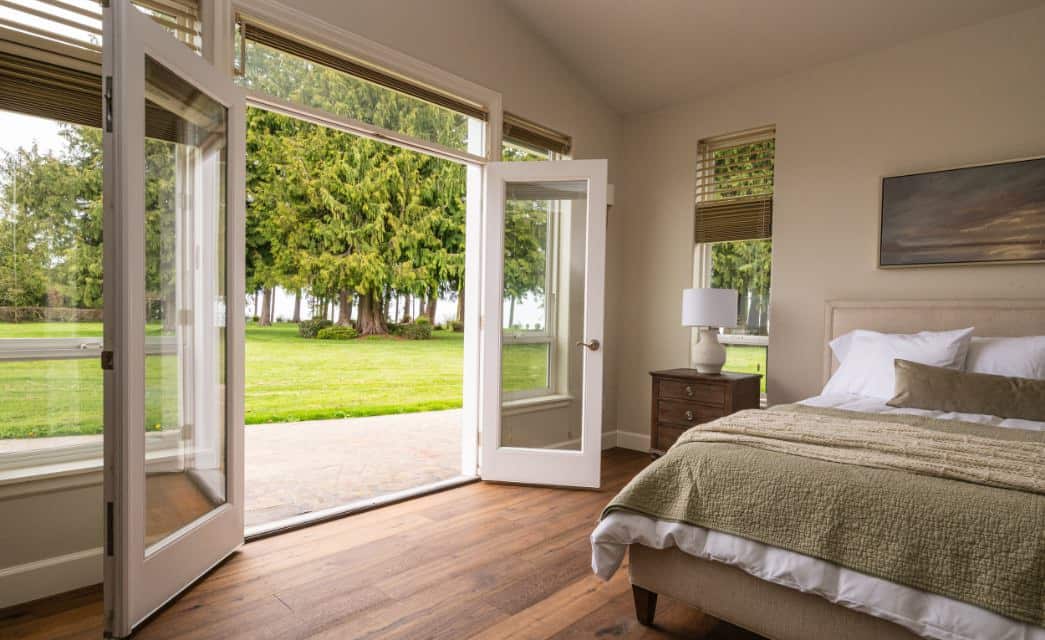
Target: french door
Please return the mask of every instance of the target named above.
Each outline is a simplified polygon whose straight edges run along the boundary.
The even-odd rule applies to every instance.
[[[572,161],[491,163],[486,166],[484,186],[484,251],[481,386],[480,475],[484,480],[597,488],[600,483],[603,357],[603,330],[607,165],[606,160],[576,160]]]
[[[104,134],[105,350],[103,354],[105,413],[105,504],[107,525],[104,570],[106,634],[125,637],[143,620],[238,547],[243,542],[243,352],[244,98],[232,82],[126,0],[112,0],[104,11],[105,130]]]

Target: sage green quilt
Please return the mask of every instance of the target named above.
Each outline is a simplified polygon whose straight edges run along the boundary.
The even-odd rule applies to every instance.
[[[1030,624],[1045,625],[1045,433],[907,416],[872,414],[788,405],[764,411],[746,411],[688,430],[670,450],[633,479],[606,507],[601,517],[620,509],[724,532],[811,556],[903,585],[953,598]]]

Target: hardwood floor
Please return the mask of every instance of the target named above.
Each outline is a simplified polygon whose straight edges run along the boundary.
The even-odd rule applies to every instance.
[[[155,617],[135,636],[140,639],[315,638],[549,639],[586,638],[688,638],[713,640],[752,640],[758,637],[661,596],[654,629],[636,622],[631,591],[624,569],[606,584],[591,575],[588,537],[601,509],[621,486],[650,461],[647,455],[614,448],[603,455],[603,488],[599,491],[578,491],[478,483],[294,532],[250,543]],[[90,588],[0,612],[0,638],[98,638],[101,634],[101,589]]]

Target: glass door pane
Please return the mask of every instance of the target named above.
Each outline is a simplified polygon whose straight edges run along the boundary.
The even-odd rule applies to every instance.
[[[580,450],[581,403],[572,400],[580,397],[583,386],[582,352],[575,344],[585,339],[583,322],[588,184],[585,180],[507,182],[505,199],[501,377],[503,402],[501,428],[501,446]],[[557,406],[539,411],[524,410],[544,401]]]
[[[145,197],[145,315],[146,545],[153,545],[226,501],[225,348],[225,265],[227,109],[149,56],[145,61]]]

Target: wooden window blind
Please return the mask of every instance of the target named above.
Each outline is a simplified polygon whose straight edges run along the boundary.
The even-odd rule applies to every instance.
[[[695,241],[699,243],[762,239],[772,237],[772,227],[775,145],[775,127],[765,128],[703,140],[698,143],[698,165],[696,178]]]
[[[542,150],[548,150],[561,155],[569,155],[572,148],[572,138],[568,135],[553,130],[511,113],[503,112],[503,138],[507,141]]]
[[[101,4],[95,0],[0,0],[0,8],[6,9],[0,23],[0,108],[81,125],[100,127],[102,123],[102,90],[101,67],[102,25]],[[201,46],[201,29],[198,0],[137,0],[133,3],[170,31],[177,38],[198,52]],[[157,133],[169,130],[165,125]]]
[[[381,86],[448,109],[485,121],[487,114],[485,107],[380,69],[372,65],[337,54],[307,43],[256,23],[244,16],[238,16],[237,21],[243,43],[250,41]],[[241,75],[250,63],[245,48],[240,48],[240,70]]]

